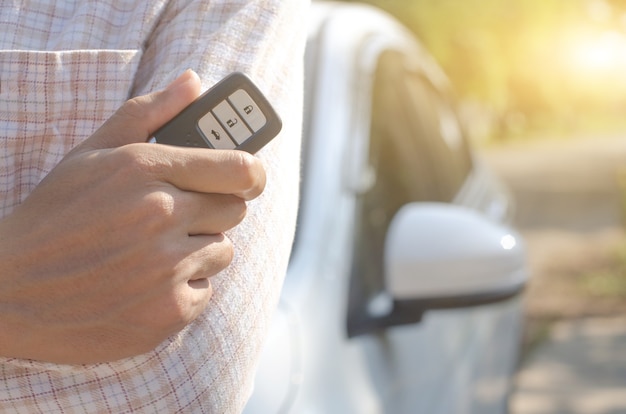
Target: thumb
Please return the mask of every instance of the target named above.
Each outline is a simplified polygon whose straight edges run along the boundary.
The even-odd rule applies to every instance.
[[[170,120],[198,97],[201,89],[199,77],[193,70],[188,69],[164,89],[145,95],[133,98],[127,101],[90,137],[73,150],[81,152],[98,149],[114,148],[133,143],[146,142],[156,130]]]

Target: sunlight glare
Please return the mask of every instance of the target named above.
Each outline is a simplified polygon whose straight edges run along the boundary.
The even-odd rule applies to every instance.
[[[505,250],[509,250],[513,249],[516,245],[516,240],[514,236],[509,234],[508,234],[504,236],[503,236],[500,241],[501,245]]]
[[[589,34],[576,36],[572,41],[570,45],[570,58],[575,69],[593,75],[598,75],[602,73],[618,70],[624,70],[626,67],[626,37],[618,32],[606,32],[594,36]]]

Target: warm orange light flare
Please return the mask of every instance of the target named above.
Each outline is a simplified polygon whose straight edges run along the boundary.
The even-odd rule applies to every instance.
[[[586,34],[580,33],[571,37],[567,49],[568,59],[572,65],[571,70],[585,76],[599,76],[613,74],[618,71],[624,74],[626,69],[626,36],[617,32],[606,32],[598,34]]]

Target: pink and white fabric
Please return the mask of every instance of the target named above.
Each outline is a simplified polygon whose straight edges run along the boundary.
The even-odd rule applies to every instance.
[[[283,281],[293,236],[297,205],[302,96],[302,57],[305,39],[307,0],[138,0],[116,1],[87,0],[73,1],[24,0],[0,2],[0,217],[8,215],[74,145],[86,138],[128,98],[162,88],[189,67],[197,71],[206,89],[235,69],[249,75],[265,93],[281,115],[284,124],[282,133],[258,154],[267,168],[268,182],[263,196],[249,203],[247,218],[229,234],[237,250],[233,264],[213,279],[214,295],[203,316],[147,354],[111,363],[82,366],[61,365],[0,357],[0,412],[21,413],[228,413],[241,411],[251,391],[256,361]]]

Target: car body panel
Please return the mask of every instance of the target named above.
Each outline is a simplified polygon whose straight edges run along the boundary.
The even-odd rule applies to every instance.
[[[371,185],[371,173],[367,160],[370,130],[372,82],[378,57],[384,50],[398,50],[410,57],[410,65],[446,95],[451,89],[443,73],[413,35],[391,18],[375,8],[362,5],[314,2],[311,12],[311,29],[307,49],[302,197],[296,238],[290,264],[274,322],[257,372],[256,387],[245,413],[410,413],[441,414],[462,413],[501,414],[506,412],[506,398],[516,361],[521,322],[521,300],[517,297],[499,303],[463,309],[427,311],[419,322],[349,338],[346,328],[355,232],[355,215],[359,195]],[[512,203],[508,194],[496,179],[474,158],[474,167],[450,203],[469,208],[505,226],[511,216]]]

